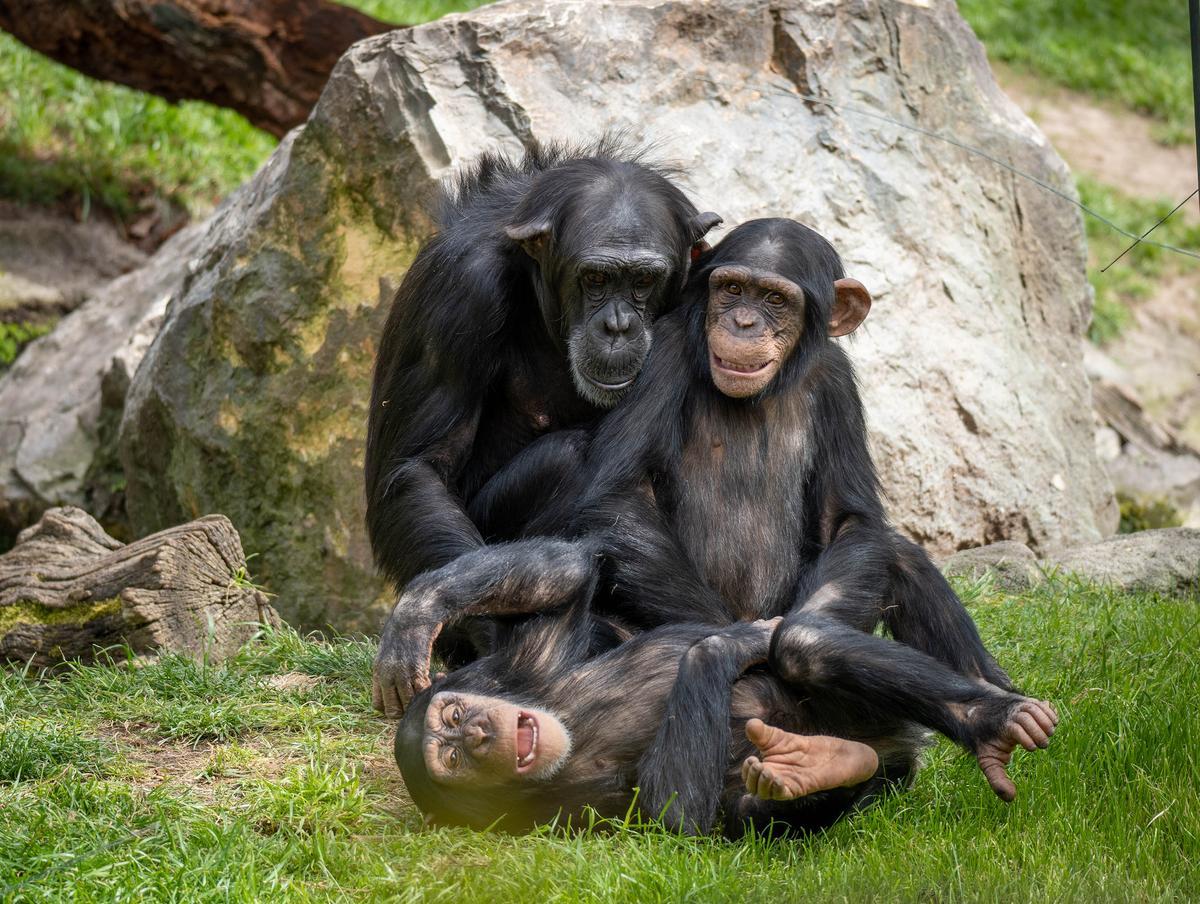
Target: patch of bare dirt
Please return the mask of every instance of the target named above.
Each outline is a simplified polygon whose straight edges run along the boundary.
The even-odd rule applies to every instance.
[[[102,725],[98,734],[114,743],[137,769],[139,774],[133,781],[135,787],[148,791],[167,783],[187,786],[203,803],[213,803],[219,789],[246,777],[265,778],[281,776],[289,766],[304,761],[300,755],[288,756],[261,749],[251,744],[222,744],[206,741],[193,743],[160,738],[154,734],[154,726],[137,722]],[[221,753],[238,750],[238,755],[222,761]]]
[[[0,200],[0,273],[10,278],[5,302],[0,305],[0,317],[10,321],[41,320],[43,315],[56,316],[70,311],[108,281],[141,265],[148,255],[127,240],[122,229],[109,219],[98,215],[79,223],[65,211],[31,206]]]
[[[1102,103],[1087,95],[1050,85],[995,64],[993,69],[1004,91],[1036,122],[1071,168],[1132,195],[1152,199],[1181,200],[1197,188],[1197,166],[1194,145],[1167,147],[1154,140],[1155,120]],[[1200,220],[1200,205],[1194,201],[1178,213]]]
[[[1164,277],[1150,297],[1133,307],[1134,323],[1104,350],[1123,367],[1141,397],[1150,416],[1167,424],[1190,446],[1200,449],[1200,270]]]
[[[1200,523],[1200,455],[1195,454],[1200,447],[1200,268],[1169,268],[1148,298],[1130,305],[1134,321],[1102,351],[1091,349],[1088,358],[1104,365],[1092,377],[1119,386],[1149,427],[1148,434],[1169,436],[1165,445],[1131,435],[1128,424],[1106,419],[1101,395],[1097,396],[1098,415],[1104,426],[1098,433],[1098,449],[1119,492],[1147,504],[1165,500],[1189,527]],[[1039,125],[1071,169],[1135,197],[1178,202],[1198,185],[1194,146],[1165,147],[1154,140],[1155,121],[1080,94],[1052,86],[997,66],[995,72],[1004,90]],[[1200,205],[1194,200],[1174,216],[1200,220]]]

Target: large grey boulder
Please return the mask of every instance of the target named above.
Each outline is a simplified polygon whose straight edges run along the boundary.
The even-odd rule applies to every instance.
[[[852,350],[860,371],[878,462],[898,525],[937,552],[1009,538],[1043,550],[1097,539],[1116,523],[1110,487],[1093,451],[1088,388],[1077,343],[1089,317],[1082,226],[1075,208],[976,155],[898,125],[804,99],[807,94],[954,136],[1073,194],[1068,171],[1038,130],[996,87],[979,44],[951,2],[764,0],[548,0],[502,4],[361,42],[341,60],[309,122],[216,217],[200,269],[175,304],[133,382],[120,435],[130,515],[143,533],[214,510],[230,515],[286,619],[373,630],[389,597],[374,574],[364,533],[360,469],[372,358],[386,307],[384,281],[398,281],[430,226],[419,201],[458,164],[491,147],[517,154],[533,140],[594,135],[618,127],[680,164],[693,199],[734,222],[763,215],[793,216],[815,226],[842,250],[849,272],[869,286],[878,303]]]
[[[147,265],[103,285],[93,298],[63,318],[52,332],[30,344],[7,372],[0,376],[0,533],[14,533],[52,505],[67,504],[86,507],[103,516],[109,499],[123,481],[116,460],[116,430],[130,377],[160,325],[169,297],[180,289],[188,270],[187,264],[204,234],[202,226],[192,226],[175,235]]]
[[[1164,528],[1114,536],[1100,542],[1071,549],[1046,558],[1044,566],[1080,576],[1096,583],[1110,585],[1126,591],[1155,592],[1170,595],[1200,592],[1200,530],[1189,528]]]

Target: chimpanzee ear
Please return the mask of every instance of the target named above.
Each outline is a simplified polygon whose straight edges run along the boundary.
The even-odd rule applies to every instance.
[[[701,212],[690,218],[689,225],[691,236],[690,262],[695,262],[701,254],[711,249],[711,245],[703,237],[712,229],[724,221],[720,216],[712,212]]]
[[[548,246],[552,230],[552,225],[548,219],[536,219],[505,227],[505,232],[510,239],[519,243],[527,254],[536,260],[541,260]]]
[[[712,229],[719,225],[723,222],[723,218],[712,211],[698,213],[692,217],[689,224],[691,229],[693,242],[698,242]]]
[[[835,300],[829,323],[829,333],[831,337],[838,337],[850,334],[864,321],[871,307],[872,301],[868,291],[859,281],[849,278],[842,278],[835,281]]]

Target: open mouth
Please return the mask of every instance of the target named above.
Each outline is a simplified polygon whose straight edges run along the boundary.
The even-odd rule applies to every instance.
[[[741,376],[750,376],[762,373],[772,364],[771,360],[758,363],[747,364],[734,362],[723,359],[714,353],[711,354],[713,365],[723,371]]]
[[[518,714],[516,740],[516,768],[518,772],[526,771],[535,761],[537,756],[538,736],[538,724],[536,718],[531,714],[523,711]]]

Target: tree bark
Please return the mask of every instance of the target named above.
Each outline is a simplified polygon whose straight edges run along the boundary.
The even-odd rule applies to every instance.
[[[335,63],[353,42],[397,27],[328,0],[74,0],[65,3],[42,0],[0,0],[0,27],[34,49],[89,76],[121,83],[172,100],[197,99],[237,110],[259,127],[278,136],[304,121],[318,97]]]
[[[48,510],[38,523],[22,532],[14,548],[0,557],[0,662],[30,662],[37,667],[50,666],[68,659],[93,660],[98,650],[127,643],[137,653],[169,651],[220,659],[232,654],[263,624],[280,624],[264,593],[245,581],[245,557],[236,531],[224,515],[211,515],[125,545],[107,535],[96,521],[80,508],[65,507]]]

